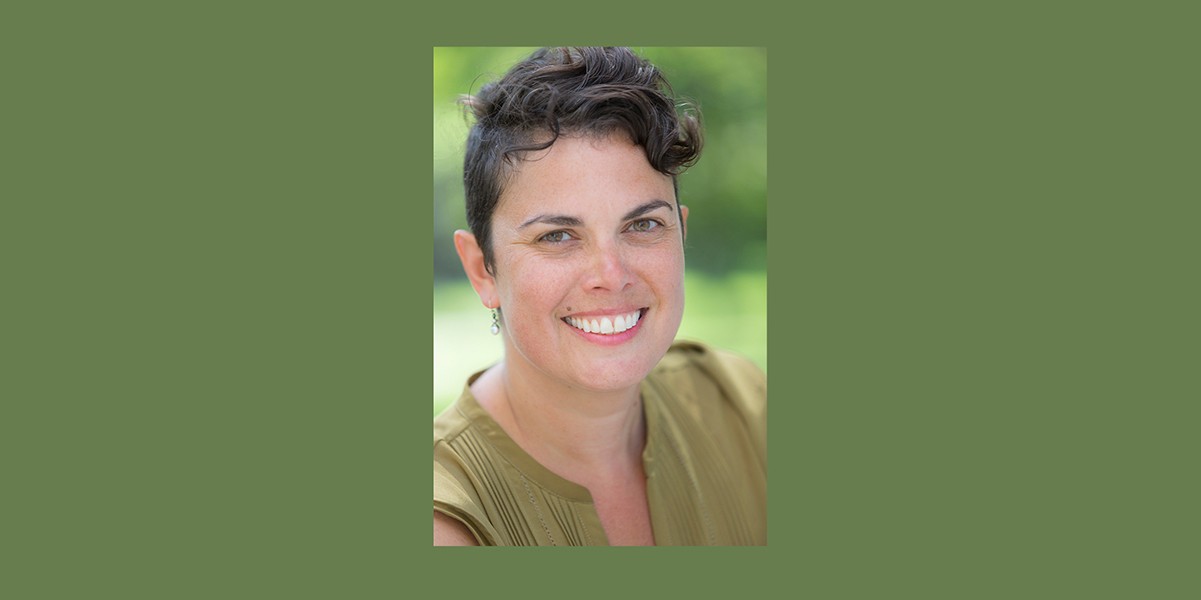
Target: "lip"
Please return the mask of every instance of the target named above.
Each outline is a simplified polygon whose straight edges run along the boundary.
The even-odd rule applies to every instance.
[[[573,332],[589,342],[597,345],[606,346],[620,345],[634,338],[641,329],[649,312],[649,307],[634,308],[612,311],[608,309],[596,311],[573,313],[568,316],[575,317],[594,317],[613,316],[638,311],[640,315],[637,323],[632,327],[621,333],[613,334],[588,333],[573,326],[564,319],[568,317],[564,317],[559,320]]]

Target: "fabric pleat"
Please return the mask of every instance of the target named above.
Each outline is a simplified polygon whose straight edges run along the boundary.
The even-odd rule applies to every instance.
[[[766,377],[747,360],[694,343],[677,343],[641,386],[648,442],[642,456],[647,479],[647,498],[656,545],[766,545]],[[458,401],[435,419],[435,510],[465,523],[483,545],[539,545],[583,546],[609,544],[588,490],[549,471],[520,448],[471,395],[469,385],[478,375],[472,377]]]

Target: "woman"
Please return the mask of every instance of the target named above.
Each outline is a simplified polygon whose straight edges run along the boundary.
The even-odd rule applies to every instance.
[[[699,157],[701,138],[697,118],[678,114],[665,80],[655,67],[625,48],[542,49],[466,101],[476,120],[468,139],[464,176],[470,232],[455,232],[455,246],[471,284],[493,316],[492,332],[503,335],[504,360],[469,379],[460,399],[434,420],[434,541],[436,545],[743,545],[766,543],[766,382],[762,372],[745,360],[697,344],[673,343],[684,311],[684,244],[688,209],[678,203],[676,176]]]

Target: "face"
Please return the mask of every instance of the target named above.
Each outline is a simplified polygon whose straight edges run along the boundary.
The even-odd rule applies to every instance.
[[[679,329],[684,305],[683,223],[677,211],[671,177],[653,170],[641,148],[621,138],[561,137],[546,151],[529,156],[518,167],[501,197],[492,220],[495,295],[502,309],[508,369],[544,376],[571,387],[597,391],[615,391],[636,386],[665,354]]]

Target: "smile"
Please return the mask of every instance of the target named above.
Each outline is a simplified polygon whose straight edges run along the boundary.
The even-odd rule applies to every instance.
[[[587,333],[606,335],[612,335],[624,332],[634,327],[641,317],[642,311],[636,310],[628,313],[598,318],[564,317],[563,320],[570,325]]]

